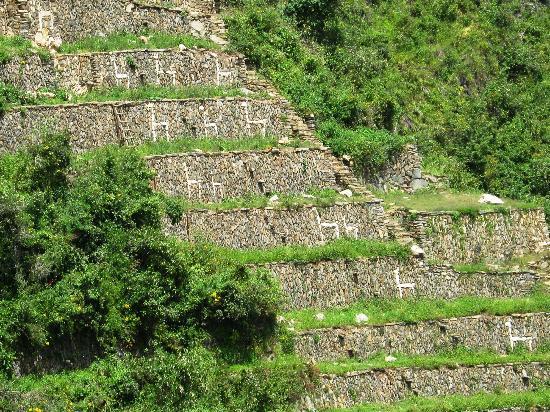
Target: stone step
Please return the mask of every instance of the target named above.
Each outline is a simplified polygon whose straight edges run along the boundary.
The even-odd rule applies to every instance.
[[[288,122],[288,115],[292,112],[286,101],[274,99],[257,100],[241,97],[222,98],[138,101],[120,101],[42,106],[26,106],[8,110],[0,119],[0,152],[13,152],[38,137],[40,131],[47,127],[53,131],[64,131],[70,134],[74,151],[80,152],[109,144],[134,145],[165,139],[170,140],[180,137],[218,137],[226,139],[259,136],[271,136],[287,138],[294,134]]]
[[[171,49],[147,49],[71,54],[54,54],[50,60],[44,62],[37,54],[24,58],[15,58],[1,66],[0,81],[13,84],[20,88],[29,92],[35,92],[41,88],[60,89],[77,94],[82,94],[95,89],[117,87],[135,88],[147,85],[169,86],[208,85],[238,87],[247,86],[247,72],[243,56],[239,54],[230,54],[225,52],[182,47]]]
[[[345,307],[361,300],[377,298],[389,299],[402,298],[452,299],[468,296],[499,298],[505,298],[525,296],[533,292],[540,280],[538,275],[530,271],[504,272],[480,272],[464,274],[458,272],[448,265],[429,265],[417,258],[400,259],[392,256],[386,257],[362,258],[351,260],[342,259],[311,262],[283,262],[267,264],[260,266],[269,270],[279,281],[286,300],[286,310],[293,310],[311,308],[326,309],[334,307]]]
[[[393,368],[366,370],[337,375],[329,374],[320,374],[316,391],[302,401],[302,410],[311,410],[327,408],[344,408],[371,402],[389,403],[415,396],[442,396],[458,394],[465,395],[472,395],[482,392],[491,392],[502,391],[506,393],[528,391],[536,387],[537,382],[547,382],[550,378],[550,369],[547,364],[539,362],[527,362],[523,363],[509,363],[469,366],[440,367],[431,369],[423,368]]]
[[[205,202],[216,202],[228,198],[244,197],[250,195],[267,195],[277,193],[290,193],[295,194],[306,193],[310,188],[342,190],[347,188],[338,175],[339,163],[326,148],[271,148],[260,151],[245,151],[209,153],[205,152],[151,156],[146,158],[147,163],[156,173],[153,183],[154,189],[173,196],[181,196],[194,201]]]
[[[418,243],[425,253],[426,258],[448,263],[474,263],[482,261],[503,261],[515,257],[542,251],[550,239],[544,211],[541,207],[531,209],[509,209],[501,211],[486,211],[464,214],[457,212],[435,212],[401,211],[400,222]]]
[[[174,223],[166,219],[165,229],[168,234],[174,235],[185,241],[192,241],[198,239],[209,241],[224,247],[240,249],[253,248],[268,248],[278,246],[295,244],[304,245],[319,245],[339,237],[349,236],[364,239],[372,239],[387,240],[388,233],[384,225],[384,211],[379,201],[364,201],[353,203],[337,203],[331,206],[297,206],[289,209],[272,207],[249,209],[234,209],[225,211],[191,210],[184,213],[181,219]]]
[[[316,361],[325,361],[349,358],[366,359],[378,353],[395,354],[428,355],[444,349],[460,347],[476,350],[488,349],[503,354],[512,349],[523,347],[533,350],[547,342],[550,337],[550,313],[528,313],[503,316],[482,315],[408,323],[392,323],[380,325],[353,326],[315,329],[298,332],[295,341],[295,351],[299,356]]]
[[[61,0],[46,3],[39,0],[29,0],[17,17],[7,13],[6,9],[0,10],[0,21],[4,20],[2,35],[22,35],[32,39],[43,45],[60,40],[64,42],[69,42],[92,36],[104,36],[109,34],[122,32],[133,33],[140,33],[149,29],[174,33],[186,33],[215,40],[223,40],[225,29],[222,19],[216,13],[205,13],[192,7],[190,11],[182,7],[166,7],[159,4],[134,1],[108,0],[101,1],[91,0],[80,0],[76,6],[74,0]]]

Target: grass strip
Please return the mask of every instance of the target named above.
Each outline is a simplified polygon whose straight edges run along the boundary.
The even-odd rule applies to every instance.
[[[353,203],[368,200],[363,196],[359,195],[355,195],[351,197],[346,197],[331,189],[311,189],[302,194],[272,193],[267,196],[254,194],[241,197],[231,198],[225,199],[220,202],[215,202],[209,203],[192,201],[186,198],[180,197],[166,197],[169,216],[178,220],[183,212],[191,210],[203,209],[215,211],[224,211],[243,208],[260,208],[271,207],[280,209],[293,208],[297,208],[307,205],[313,205],[319,207],[327,207],[332,206],[339,202]],[[277,196],[279,200],[271,202],[270,200],[273,196]]]
[[[19,57],[27,57],[32,54],[37,53],[43,62],[48,60],[52,57],[47,50],[38,48],[33,46],[31,41],[20,36],[0,36],[0,64],[3,64],[7,63],[13,59]]]
[[[435,412],[455,412],[469,410],[474,411],[492,410],[516,407],[528,410],[536,406],[541,407],[546,407],[550,406],[550,389],[546,388],[540,388],[535,391],[507,393],[480,393],[468,396],[462,395],[456,395],[440,397],[414,397],[398,402],[391,404],[366,404],[350,408],[340,409],[330,409],[329,412],[401,412],[412,411]]]
[[[506,272],[522,270],[529,270],[529,263],[540,261],[550,256],[550,251],[543,251],[543,252],[515,257],[509,260],[497,263],[499,264],[484,262],[479,262],[468,264],[454,264],[453,269],[458,272],[465,274],[469,274],[479,272]]]
[[[196,37],[191,35],[181,34],[174,34],[163,32],[142,32],[141,34],[121,33],[116,33],[103,37],[96,36],[83,39],[78,41],[61,44],[60,53],[73,54],[88,52],[105,52],[138,49],[167,49],[177,47],[180,45],[190,48],[219,49],[220,46],[209,40]]]
[[[471,366],[478,365],[488,365],[520,362],[524,363],[533,362],[541,362],[546,363],[550,361],[550,354],[547,344],[537,350],[532,352],[528,352],[524,350],[517,350],[511,353],[504,355],[486,350],[471,350],[463,348],[459,348],[430,355],[402,355],[398,354],[392,355],[397,359],[391,363],[385,360],[385,354],[379,354],[362,361],[346,360],[339,362],[321,362],[317,365],[321,373],[338,374],[375,369],[404,367],[413,368],[433,369],[441,367]]]
[[[300,245],[295,245],[283,246],[267,249],[252,249],[240,250],[215,247],[219,254],[236,263],[241,264],[266,264],[276,262],[316,262],[326,260],[347,259],[352,260],[360,258],[389,257],[393,257],[401,259],[407,259],[410,255],[410,250],[396,242],[385,242],[366,239],[359,239],[341,238],[327,243],[323,245],[309,247]]]
[[[481,211],[503,211],[512,208],[523,209],[537,207],[532,203],[503,198],[504,204],[498,205],[480,204],[478,201],[482,194],[481,192],[460,192],[451,190],[447,191],[437,191],[430,189],[417,191],[411,194],[398,191],[393,191],[386,193],[375,190],[377,196],[385,200],[386,205],[394,204],[411,210],[424,211],[452,211],[464,214],[470,214],[477,213]]]
[[[413,299],[409,300],[393,299],[375,299],[359,302],[349,307],[343,308],[333,308],[323,311],[324,319],[319,321],[315,315],[321,311],[317,309],[306,309],[288,312],[283,316],[287,319],[295,322],[294,326],[296,330],[303,330],[356,325],[355,318],[357,314],[362,313],[369,317],[367,324],[376,325],[395,322],[416,322],[448,318],[470,316],[482,314],[493,315],[509,315],[515,313],[550,312],[550,296],[542,291],[537,291],[529,296],[520,298],[501,298],[465,297],[452,300],[436,299]]]

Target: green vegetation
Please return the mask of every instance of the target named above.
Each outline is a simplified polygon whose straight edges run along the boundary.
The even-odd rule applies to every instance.
[[[235,139],[211,138],[206,137],[192,138],[182,137],[172,140],[161,140],[154,142],[149,142],[133,148],[139,155],[146,156],[159,155],[190,152],[198,150],[205,152],[251,151],[256,150],[264,150],[280,146],[289,147],[314,147],[312,142],[295,139],[291,139],[288,143],[280,144],[277,137],[259,137],[246,137]]]
[[[60,51],[62,53],[72,54],[90,52],[105,52],[138,49],[165,49],[178,47],[180,45],[190,48],[218,49],[220,47],[210,40],[202,39],[191,35],[166,33],[162,32],[144,32],[140,34],[120,33],[111,34],[104,37],[92,37],[83,39],[75,42],[62,44]],[[141,39],[147,38],[146,43]]]
[[[0,36],[0,64],[4,64],[7,63],[13,59],[18,57],[25,58],[35,53],[39,56],[41,60],[46,61],[50,59],[50,53],[46,50],[37,48],[32,45],[31,41],[19,36]]]
[[[410,249],[395,242],[384,242],[365,239],[359,239],[341,238],[319,246],[313,246],[309,247],[298,245],[281,246],[269,249],[251,249],[243,250],[215,247],[221,256],[237,264],[263,264],[277,262],[315,262],[324,260],[347,259],[351,260],[359,258],[386,257],[395,257],[399,259],[407,259],[410,255]]]
[[[11,85],[0,84],[0,106],[3,110],[21,105],[52,105],[68,103],[74,104],[79,103],[117,101],[151,101],[165,99],[215,98],[245,96],[240,89],[206,85],[196,86],[167,87],[152,85],[143,86],[133,89],[129,89],[122,87],[116,87],[105,89],[97,89],[79,96],[72,95],[63,90],[42,90],[36,96],[26,93]],[[264,94],[246,95],[251,98],[267,98]]]
[[[168,206],[168,213],[173,221],[177,221],[181,219],[183,212],[191,210],[204,209],[216,211],[224,211],[243,208],[260,208],[271,207],[281,209],[299,208],[305,205],[313,205],[319,207],[326,207],[335,205],[338,202],[345,202],[349,203],[360,202],[364,202],[366,198],[359,195],[355,195],[350,198],[341,195],[338,191],[330,189],[312,189],[307,191],[306,195],[313,197],[305,197],[299,194],[279,194],[273,193],[269,195],[258,195],[252,194],[247,196],[236,198],[228,198],[218,202],[206,203],[191,201],[186,198],[180,197],[166,197],[166,202]],[[269,202],[270,198],[275,195],[279,198],[277,202]]]
[[[206,349],[196,348],[176,355],[159,350],[153,355],[139,358],[111,356],[95,363],[87,369],[39,377],[31,376],[0,383],[0,409],[6,412],[37,411],[109,411],[162,412],[185,411],[193,412],[212,411],[226,412],[293,411],[291,406],[305,391],[304,382],[309,382],[311,373],[304,364],[294,364],[260,363],[234,371],[222,363]]]
[[[449,0],[412,2],[401,0],[367,2],[356,0],[233,0],[234,8],[225,13],[232,46],[240,51],[304,113],[314,113],[320,123],[320,138],[338,154],[353,154],[359,167],[367,166],[376,151],[375,164],[382,160],[406,138],[414,138],[424,155],[426,170],[431,173],[448,175],[453,189],[480,189],[497,195],[545,201],[550,213],[550,165],[548,84],[550,69],[550,13],[548,7],[540,2],[482,0],[478,2]]]
[[[441,211],[462,212],[466,214],[473,213],[480,211],[499,211],[512,209],[523,209],[536,207],[535,203],[503,198],[504,204],[500,205],[480,204],[478,201],[482,194],[481,192],[463,192],[451,190],[447,191],[436,191],[428,189],[417,191],[411,194],[400,191],[393,191],[386,193],[375,191],[376,195],[384,199],[387,205],[393,204],[410,210],[423,211]]]
[[[406,400],[391,404],[365,404],[357,407],[342,409],[332,409],[331,412],[404,412],[408,411],[441,412],[476,411],[495,410],[516,407],[526,410],[535,410],[534,406],[543,407],[550,407],[550,389],[546,388],[541,388],[536,390],[527,392],[505,393],[481,393],[469,396],[458,395],[441,397],[413,397]]]
[[[468,264],[454,264],[452,269],[465,274],[479,272],[507,272],[521,270],[530,270],[529,266],[531,262],[537,262],[550,256],[550,251],[545,251],[535,254],[530,254],[518,257],[514,257],[509,260],[503,261],[496,263],[480,262]]]
[[[530,353],[524,350],[518,350],[505,355],[485,350],[480,351],[463,348],[458,348],[429,355],[411,355],[393,354],[397,359],[390,363],[385,360],[385,354],[380,354],[361,361],[347,360],[340,362],[322,362],[318,364],[319,369],[321,373],[338,374],[343,374],[348,372],[384,368],[411,367],[433,369],[446,366],[455,367],[458,365],[464,366],[477,365],[486,365],[516,362],[550,362],[550,356],[547,349],[543,347]]]
[[[240,374],[232,381],[223,376],[224,367],[232,362],[253,359],[274,341],[277,331],[275,317],[280,301],[279,288],[264,271],[251,271],[241,266],[223,265],[215,250],[205,245],[182,245],[162,232],[163,199],[148,186],[152,175],[141,158],[131,151],[106,150],[85,161],[75,162],[66,135],[47,134],[42,143],[14,155],[0,157],[0,377],[4,390],[0,390],[0,410],[15,410],[22,404],[54,410],[70,401],[86,410],[118,410],[128,408],[132,410],[201,410],[202,402],[232,405],[236,402],[252,403],[255,397],[261,398],[266,410],[285,403],[298,386],[286,382],[293,377],[261,370],[246,376]],[[21,360],[22,371],[29,367],[28,358],[38,354],[53,355],[53,369],[65,367],[58,352],[64,342],[78,342],[84,338],[84,346],[105,359],[90,369],[38,379],[10,380],[14,360]],[[211,396],[208,391],[212,384],[228,385]],[[23,392],[13,392],[20,382]],[[248,393],[239,392],[248,385]]]
[[[550,311],[550,296],[542,291],[538,291],[527,297],[519,298],[498,298],[466,297],[453,300],[413,299],[409,300],[393,299],[376,299],[360,302],[345,308],[333,308],[325,310],[313,309],[306,309],[288,312],[283,316],[288,320],[293,320],[295,329],[302,330],[356,325],[355,318],[357,314],[362,313],[367,315],[369,319],[365,324],[377,325],[394,322],[417,322],[429,320],[468,316],[483,314],[494,315],[509,315],[515,313],[546,312]],[[321,311],[325,316],[323,320],[318,320],[315,315]]]

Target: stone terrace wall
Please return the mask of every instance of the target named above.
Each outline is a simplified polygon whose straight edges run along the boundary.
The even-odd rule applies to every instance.
[[[222,21],[218,16],[196,12],[187,13],[184,9],[168,8],[152,4],[144,4],[136,2],[117,0],[80,0],[77,5],[73,0],[59,0],[54,2],[49,0],[6,0],[7,7],[0,10],[3,15],[4,27],[2,34],[7,35],[17,34],[34,39],[38,33],[42,37],[59,37],[65,42],[73,41],[85,37],[111,34],[117,32],[126,32],[139,33],[146,29],[176,33],[187,33],[203,37],[214,36],[223,36],[225,31]],[[18,13],[8,12],[16,8]]]
[[[295,350],[298,355],[317,361],[335,360],[348,358],[364,359],[377,353],[394,354],[416,354],[420,355],[431,354],[442,349],[449,349],[457,346],[475,349],[489,349],[505,354],[511,347],[510,333],[514,336],[529,336],[533,338],[531,344],[533,350],[550,340],[550,313],[534,313],[529,314],[506,316],[487,316],[483,315],[412,323],[393,323],[381,325],[353,327],[340,327],[311,330],[299,333],[295,341]],[[506,322],[511,322],[511,332]],[[526,345],[520,342],[515,345]]]
[[[533,290],[539,277],[531,272],[487,273],[460,274],[447,265],[425,265],[421,260],[414,258],[403,260],[391,257],[377,257],[379,258],[344,260],[334,260],[303,263],[299,262],[284,262],[264,265],[279,281],[286,299],[286,309],[291,310],[312,307],[319,309],[348,306],[362,299],[383,298],[416,298],[453,299],[464,296],[503,297],[525,296]],[[414,288],[398,288],[398,284],[414,283]]]
[[[194,200],[207,201],[218,201],[224,198],[240,197],[252,194],[263,195],[273,193],[302,193],[309,188],[322,188],[344,190],[339,182],[337,171],[332,165],[337,161],[326,150],[305,148],[293,149],[270,149],[262,151],[223,152],[211,153],[193,153],[153,156],[146,159],[149,165],[157,174],[152,184],[155,189],[173,196],[183,196]],[[192,185],[187,183],[194,180],[201,183]]]
[[[251,100],[243,98],[160,100],[155,101],[91,103],[72,105],[42,106],[28,106],[5,112],[0,118],[0,152],[13,151],[23,146],[33,139],[42,128],[48,127],[52,130],[66,131],[71,135],[73,148],[78,152],[109,144],[137,145],[145,142],[163,139],[173,139],[180,136],[191,137],[209,136],[227,139],[261,135],[288,136],[292,133],[291,128],[287,123],[286,116],[290,110],[285,100]]]
[[[421,188],[427,186],[427,182],[422,177],[421,164],[422,160],[416,145],[410,144],[406,144],[401,150],[394,154],[390,160],[378,171],[374,174],[364,171],[363,179],[366,183],[371,184],[381,190],[399,189],[409,191],[413,191]]]
[[[202,13],[207,14],[212,14],[217,12],[217,6],[215,1],[193,0],[142,0],[141,2],[145,4],[155,4],[161,6],[168,4],[188,10]]]
[[[186,85],[214,85],[238,87],[247,84],[246,68],[243,56],[200,49],[168,49],[164,50],[133,50],[101,53],[63,54],[52,56],[51,60],[43,62],[36,54],[24,59],[18,58],[0,66],[0,81],[13,84],[28,91],[34,92],[43,87],[63,89],[77,94],[81,94],[96,88],[108,88],[116,86],[134,88],[144,85],[177,86]]]
[[[336,237],[336,228],[321,228],[316,217],[323,223],[336,223],[341,237],[347,235],[361,238],[384,239],[388,237],[382,206],[377,201],[360,203],[338,204],[328,207],[319,207],[307,206],[290,209],[262,208],[254,209],[242,209],[218,212],[203,210],[193,210],[186,213],[180,221],[175,224],[166,221],[166,232],[186,240],[192,240],[198,237],[226,247],[235,248],[266,248],[291,244],[314,245],[321,244]],[[346,232],[346,225],[350,231]]]
[[[348,373],[343,375],[335,375],[321,374],[319,388],[312,397],[312,402],[308,399],[304,403],[306,410],[313,410],[312,405],[319,409],[324,408],[350,407],[361,403],[376,402],[381,402],[385,403],[394,402],[416,395],[421,396],[444,396],[459,393],[463,395],[471,395],[481,392],[493,392],[500,390],[511,392],[531,390],[537,382],[544,382],[550,380],[550,367],[541,363],[534,362],[525,364],[505,364],[450,367],[443,367],[435,369],[405,368],[391,368]]]
[[[415,237],[425,252],[427,258],[440,260],[451,263],[461,263],[476,262],[482,260],[496,261],[526,254],[539,252],[543,246],[549,239],[548,228],[545,221],[544,211],[540,209],[512,210],[508,212],[482,212],[477,216],[463,215],[456,217],[450,212],[415,213],[413,220],[403,219],[413,237]]]

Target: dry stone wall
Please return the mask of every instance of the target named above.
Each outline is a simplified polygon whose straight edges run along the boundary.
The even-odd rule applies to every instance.
[[[51,130],[66,131],[71,135],[73,149],[78,152],[109,144],[136,145],[147,142],[166,139],[171,140],[180,136],[191,137],[207,136],[228,139],[264,135],[270,135],[282,137],[289,136],[292,132],[286,117],[290,110],[285,100],[252,100],[244,98],[220,98],[213,99],[158,100],[154,101],[91,103],[71,105],[43,106],[28,106],[5,112],[0,118],[0,153],[14,151],[31,142],[45,127]]]
[[[492,261],[506,260],[512,257],[541,251],[544,244],[549,241],[549,236],[543,209],[530,209],[528,210],[512,210],[501,212],[482,212],[478,215],[455,215],[451,212],[421,212],[403,216],[403,221],[413,236],[424,250],[427,258],[453,263],[467,263],[485,260]]]
[[[333,239],[344,236],[375,239],[386,239],[388,235],[384,221],[383,207],[377,202],[336,204],[328,207],[305,206],[289,209],[270,208],[242,209],[223,211],[193,210],[184,214],[183,218],[176,223],[166,221],[166,232],[185,240],[203,239],[225,247],[236,248],[266,248],[291,244],[318,245]]]
[[[298,355],[316,361],[325,361],[349,358],[364,359],[377,353],[428,355],[440,350],[464,347],[476,350],[489,349],[503,354],[519,346],[532,351],[550,341],[550,313],[533,313],[508,316],[488,316],[484,315],[409,323],[395,323],[354,327],[340,327],[309,330],[298,334],[295,341],[295,350]]]
[[[343,186],[339,182],[337,171],[333,166],[336,161],[326,150],[305,148],[293,149],[282,149],[274,148],[262,151],[221,152],[211,153],[193,153],[153,156],[146,159],[148,164],[156,173],[153,183],[155,189],[173,196],[182,196],[193,200],[210,202],[219,201],[224,198],[241,197],[252,194],[265,195],[272,193],[302,193],[309,188],[319,188],[343,190]]]
[[[471,395],[481,392],[493,392],[500,390],[507,392],[515,392],[531,390],[536,385],[550,380],[550,369],[547,364],[533,362],[524,364],[505,364],[470,366],[444,367],[433,369],[409,368],[396,368],[378,369],[335,375],[321,374],[318,392],[303,402],[303,409],[308,410],[327,408],[338,408],[349,407],[363,403],[374,402],[386,403],[398,401],[411,396],[445,396],[459,393],[463,395]]]
[[[202,49],[166,49],[162,50],[131,50],[125,51],[53,55],[49,61],[43,61],[36,55],[32,55],[27,58],[16,58],[0,67],[0,81],[13,84],[27,91],[35,92],[41,88],[57,88],[78,94],[82,94],[96,88],[124,87],[133,88],[145,85],[173,86],[208,85],[239,87],[247,84],[245,61],[242,56]]]
[[[397,189],[409,191],[414,191],[425,187],[429,184],[422,176],[421,165],[422,160],[416,145],[410,144],[406,144],[403,148],[393,155],[389,161],[385,164],[375,173],[371,171],[365,171],[363,175],[363,180],[379,189],[384,190]]]
[[[526,271],[521,272],[491,273],[480,272],[469,274],[460,274],[447,265],[427,265],[421,260],[416,258],[402,259],[391,257],[378,257],[349,260],[332,260],[313,262],[283,262],[264,265],[279,281],[286,299],[286,309],[291,310],[311,307],[320,309],[348,306],[362,299],[383,298],[387,299],[406,298],[454,299],[465,296],[476,296],[501,298],[525,296],[533,291],[539,278],[535,273]]]
[[[216,36],[222,38],[225,32],[222,20],[215,14],[204,14],[199,11],[187,11],[182,8],[169,8],[156,4],[117,0],[80,0],[76,8],[73,0],[59,0],[54,2],[49,0],[6,0],[4,8],[0,8],[0,12],[3,23],[2,35],[20,35],[44,42],[58,38],[65,42],[73,41],[90,36],[104,36],[112,33],[123,32],[138,33],[148,29],[177,33],[187,33],[202,37]]]

